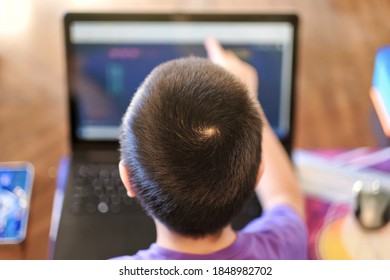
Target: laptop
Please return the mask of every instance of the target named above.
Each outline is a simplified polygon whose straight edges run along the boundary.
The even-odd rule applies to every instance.
[[[146,249],[156,238],[154,223],[144,212],[137,201],[128,197],[118,175],[119,151],[118,138],[121,119],[134,93],[147,74],[157,65],[170,59],[192,55],[205,57],[206,53],[203,44],[204,39],[211,36],[217,38],[225,48],[230,49],[257,69],[260,77],[259,98],[270,123],[289,154],[292,146],[293,133],[295,64],[297,45],[298,16],[293,15],[223,14],[101,14],[69,13],[64,18],[71,143],[72,154],[63,160],[60,166],[50,236],[53,242],[51,259],[105,259],[121,255],[131,255],[141,249]],[[255,195],[233,223],[234,229],[240,229],[253,219],[261,214],[261,206]]]

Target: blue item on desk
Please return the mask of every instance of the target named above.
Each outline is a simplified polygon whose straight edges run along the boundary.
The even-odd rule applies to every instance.
[[[386,46],[378,50],[376,56],[374,69],[372,85],[375,89],[381,96],[384,104],[387,111],[390,112],[390,46]]]
[[[63,204],[63,201],[66,184],[66,180],[69,168],[70,161],[68,157],[63,157],[60,161],[57,174],[56,189],[54,197],[52,213],[49,237],[50,244],[49,249],[49,258],[53,258],[55,242],[57,237],[58,229],[60,221],[60,216]]]
[[[25,162],[9,162],[5,163],[0,163],[0,244],[14,244],[22,242],[25,238],[26,234],[32,185],[33,179],[34,169],[31,163]]]

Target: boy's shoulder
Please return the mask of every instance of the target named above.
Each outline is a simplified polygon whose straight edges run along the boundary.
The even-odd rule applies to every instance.
[[[279,205],[265,211],[261,217],[252,221],[243,229],[241,233],[248,236],[247,244],[252,243],[251,247],[255,252],[257,248],[262,248],[267,254],[266,259],[308,259],[308,234],[306,225],[304,220],[292,207],[285,205]]]

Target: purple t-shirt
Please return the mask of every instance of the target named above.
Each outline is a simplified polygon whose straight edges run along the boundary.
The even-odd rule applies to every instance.
[[[207,259],[216,260],[234,259],[241,260],[270,259],[283,259],[287,260],[294,259],[308,259],[308,243],[307,230],[303,219],[293,210],[289,206],[281,205],[268,210],[264,212],[262,216],[249,223],[245,228],[238,232],[235,242],[228,247],[210,254],[193,254],[183,253],[163,248],[154,243],[147,249],[138,251],[135,255],[129,256],[123,256],[112,258],[116,260],[203,260]]]

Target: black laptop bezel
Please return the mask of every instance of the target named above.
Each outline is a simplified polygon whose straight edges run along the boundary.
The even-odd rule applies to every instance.
[[[118,140],[103,141],[87,140],[82,140],[77,137],[77,110],[74,98],[69,85],[71,84],[70,61],[72,54],[72,44],[70,38],[70,27],[73,22],[86,21],[102,21],[129,22],[134,21],[157,22],[159,21],[174,22],[180,21],[185,22],[266,22],[287,22],[293,25],[293,42],[291,78],[290,109],[290,128],[287,137],[280,139],[287,152],[290,154],[293,146],[295,121],[296,83],[297,56],[298,42],[298,29],[299,17],[295,14],[248,14],[244,13],[240,14],[212,13],[204,14],[206,13],[67,13],[64,17],[64,24],[65,46],[68,100],[69,111],[71,146],[71,150],[98,149],[118,149]]]

